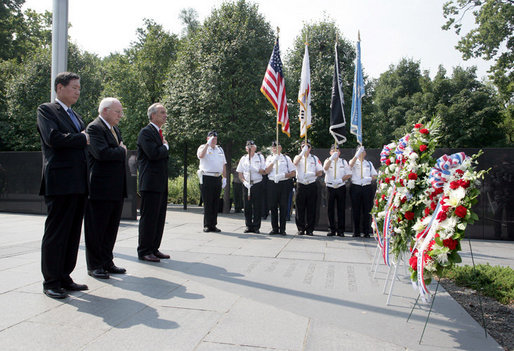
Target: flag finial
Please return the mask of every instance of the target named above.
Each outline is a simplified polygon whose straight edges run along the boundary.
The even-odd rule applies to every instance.
[[[360,40],[360,30],[358,30],[358,40],[360,43],[361,38]]]
[[[277,25],[277,37],[279,37],[280,31],[280,29]]]

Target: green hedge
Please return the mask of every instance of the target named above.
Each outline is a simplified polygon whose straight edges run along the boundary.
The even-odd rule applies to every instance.
[[[173,179],[168,180],[168,202],[176,204],[183,204],[183,185],[184,179],[183,175]],[[188,177],[187,188],[187,204],[198,204],[200,199],[200,191],[198,179],[197,175],[193,174]]]
[[[481,292],[483,295],[491,297],[503,304],[508,304],[514,302],[514,270],[510,267],[483,265],[485,264],[475,265],[475,269],[471,266],[467,265],[463,266],[454,266],[452,269],[444,269],[443,276],[452,280],[458,285],[468,287]]]

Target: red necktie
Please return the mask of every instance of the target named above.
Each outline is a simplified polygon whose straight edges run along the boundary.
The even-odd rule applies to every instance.
[[[163,134],[162,129],[159,129],[159,132],[160,136],[162,142],[163,140]]]

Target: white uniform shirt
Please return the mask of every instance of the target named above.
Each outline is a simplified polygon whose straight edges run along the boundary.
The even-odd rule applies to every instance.
[[[296,168],[288,155],[279,154],[275,162],[273,162],[273,167],[271,171],[268,175],[269,180],[275,180],[276,175],[284,175],[288,173],[296,170]],[[266,169],[270,165],[275,155],[273,154],[266,158]],[[285,179],[280,179],[280,181],[287,180]],[[278,163],[278,168],[276,167]]]
[[[249,163],[249,154],[246,155],[241,158],[236,169],[237,172],[243,173],[244,179],[252,184],[259,183],[262,179],[262,175],[257,171],[265,169],[265,161],[264,157],[260,154],[255,153]]]
[[[364,160],[362,170],[362,178],[361,175],[361,163],[358,158],[352,168],[352,184],[360,185],[362,186],[371,184],[370,178],[373,176],[377,176],[377,173],[372,163],[368,160]]]
[[[347,181],[343,181],[342,178],[347,175],[352,174],[352,171],[347,161],[343,159],[338,157],[336,161],[331,161],[329,169],[325,173],[325,182],[328,187],[334,188],[338,188],[346,184]],[[325,162],[325,164],[330,161],[328,158]]]
[[[223,149],[217,145],[213,148],[209,146],[207,151],[204,157],[200,159],[200,155],[206,145],[204,144],[198,148],[197,152],[197,156],[200,161],[199,168],[201,172],[206,175],[211,176],[221,176],[223,173],[223,167],[226,163],[225,155]]]
[[[299,183],[307,185],[315,182],[317,177],[316,173],[324,170],[318,157],[309,153],[306,161],[306,157],[301,157],[297,165],[297,179]]]

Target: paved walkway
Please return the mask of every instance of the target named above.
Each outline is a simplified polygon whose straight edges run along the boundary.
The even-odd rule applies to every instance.
[[[240,214],[220,215],[219,222],[222,233],[203,233],[201,209],[194,207],[186,211],[170,205],[161,250],[172,255],[172,259],[153,264],[138,261],[136,253],[138,222],[122,221],[115,249],[115,264],[127,268],[128,274],[115,276],[108,280],[96,280],[87,275],[82,241],[76,268],[72,276],[76,282],[89,284],[89,291],[73,293],[66,300],[53,300],[43,295],[40,268],[40,243],[45,217],[41,216],[0,213],[0,350],[246,350],[250,351],[267,350],[502,350],[491,337],[485,338],[483,329],[440,287],[422,343],[418,343],[428,311],[427,304],[415,309],[410,321],[406,321],[417,296],[401,268],[401,280],[396,283],[390,305],[386,306],[387,295],[382,293],[387,270],[381,265],[374,280],[370,268],[375,248],[374,239],[354,238],[327,238],[324,233],[316,232],[314,237],[278,236],[243,234],[244,218]],[[475,262],[514,266],[513,254],[514,242],[498,242],[473,240],[472,245]],[[463,244],[465,264],[470,262],[469,244]],[[271,230],[269,220],[263,222],[262,233]],[[294,233],[294,222],[288,222],[288,233]]]

